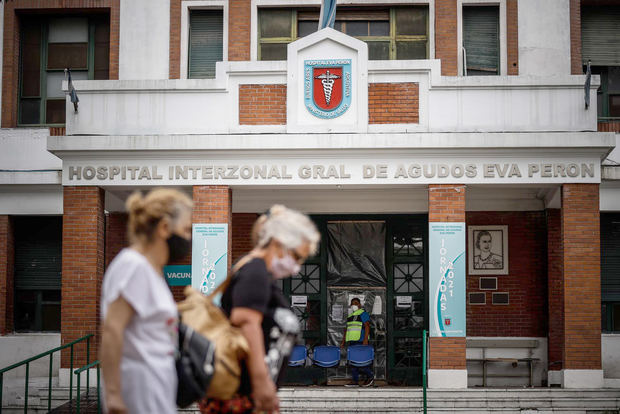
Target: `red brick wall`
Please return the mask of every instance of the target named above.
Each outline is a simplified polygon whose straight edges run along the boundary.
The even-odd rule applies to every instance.
[[[91,342],[91,361],[96,359],[100,330],[99,308],[101,285],[104,268],[104,191],[97,187],[63,187],[64,192],[63,203],[64,213],[63,220],[62,251],[62,295],[61,318],[61,336],[63,345],[90,333],[96,334],[95,340]],[[75,365],[80,366],[86,363],[85,346],[77,346],[75,350]],[[62,367],[69,367],[69,348],[62,352]]]
[[[193,186],[193,200],[194,204],[192,222],[195,223],[228,223],[228,265],[230,268],[231,260],[232,232],[232,194],[231,189],[227,186]]]
[[[229,2],[229,12],[228,59],[231,61],[250,61],[250,27],[251,5],[250,0],[233,0]]]
[[[509,292],[509,305],[492,305],[492,291],[479,290],[479,275],[467,275],[467,292],[486,292],[486,305],[467,305],[467,336],[488,336],[543,337],[547,336],[547,290],[546,263],[547,259],[546,248],[546,218],[544,212],[467,212],[467,225],[508,225],[509,267],[509,275],[496,275],[498,282],[497,292]]]
[[[115,212],[108,215],[106,219],[106,227],[105,240],[106,244],[105,257],[105,264],[106,268],[115,257],[123,248],[128,246],[127,225],[128,221],[128,217],[127,213]]]
[[[562,203],[561,226],[563,245],[564,303],[564,369],[601,369],[601,334],[600,239],[599,184],[563,184],[562,189]]]
[[[507,24],[507,71],[508,75],[519,75],[518,58],[518,0],[507,0],[506,6]]]
[[[429,361],[430,369],[466,369],[466,337],[448,338],[431,337],[429,343]]]
[[[408,83],[370,83],[368,86],[368,102],[369,124],[419,123],[419,83],[406,82]]]
[[[581,0],[570,0],[570,36],[571,58],[571,74],[583,74],[581,46]]]
[[[435,0],[435,58],[441,60],[442,76],[456,76],[458,73],[457,26],[457,0]]]
[[[563,266],[563,255],[561,233],[561,209],[547,209],[547,236],[548,284],[548,324],[549,328],[548,337],[548,370],[559,370],[563,369],[564,319],[564,289]]]
[[[465,185],[458,185],[443,184],[439,185],[429,185],[428,189],[429,205],[429,222],[465,222],[465,193],[466,189]]]
[[[605,122],[598,122],[598,129],[596,129],[600,132],[611,132],[620,133],[620,121],[609,121]]]
[[[110,79],[118,79],[119,30],[120,8],[120,0],[15,0],[4,3],[4,29],[3,58],[2,67],[3,71],[2,92],[2,128],[17,127],[18,83],[19,45],[19,20],[16,12],[23,11],[32,11],[36,9],[46,9],[45,12],[54,12],[63,9],[73,8],[88,13],[90,9],[108,9],[110,14],[110,38],[109,75]]]
[[[428,198],[429,222],[465,222],[465,195],[466,187],[463,185],[428,185]],[[466,360],[465,356],[466,348],[466,342],[464,337],[458,338],[444,338],[432,337],[429,343],[429,365],[431,369],[466,369]]]
[[[252,213],[232,213],[232,263],[234,263],[253,248],[251,237],[252,226],[258,217],[258,214]]]
[[[11,218],[5,214],[0,217],[0,335],[4,335],[13,331],[13,291],[14,269],[14,235]]]
[[[286,102],[287,86],[283,84],[269,84],[265,85],[251,84],[239,85],[239,125],[281,125],[286,124]]]

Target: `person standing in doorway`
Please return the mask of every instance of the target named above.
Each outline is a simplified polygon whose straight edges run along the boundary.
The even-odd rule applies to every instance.
[[[361,307],[361,301],[357,298],[352,298],[350,305],[349,312],[341,346],[343,349],[345,346],[368,345],[370,333],[370,315]],[[374,375],[370,366],[360,367],[352,366],[352,381],[344,386],[353,387],[359,386],[359,372],[361,369],[366,378],[361,386],[368,387],[374,383]]]

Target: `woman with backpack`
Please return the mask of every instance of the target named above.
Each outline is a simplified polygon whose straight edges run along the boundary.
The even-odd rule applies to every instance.
[[[200,402],[201,413],[241,413],[264,412],[270,413],[279,411],[279,403],[276,384],[265,362],[265,357],[270,345],[270,336],[273,328],[277,323],[274,317],[279,307],[288,309],[290,305],[277,285],[276,281],[298,273],[303,262],[316,251],[320,236],[314,224],[306,215],[276,204],[266,213],[259,217],[253,229],[253,241],[256,247],[236,264],[238,268],[223,293],[221,301],[222,308],[229,317],[231,324],[240,328],[249,345],[250,351],[248,358],[243,367],[240,387],[237,396],[231,400],[204,400]]]

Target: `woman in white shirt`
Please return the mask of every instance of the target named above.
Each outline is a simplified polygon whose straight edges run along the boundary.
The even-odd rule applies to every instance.
[[[128,230],[131,246],[122,250],[111,263],[104,276],[101,303],[103,326],[101,352],[100,356],[103,373],[105,399],[104,406],[108,413],[177,413],[175,404],[177,381],[174,359],[177,345],[178,319],[177,307],[163,275],[163,266],[170,261],[175,261],[187,255],[191,247],[191,223],[192,201],[184,194],[172,189],[157,189],[144,196],[137,192],[130,196],[126,204],[129,215]]]

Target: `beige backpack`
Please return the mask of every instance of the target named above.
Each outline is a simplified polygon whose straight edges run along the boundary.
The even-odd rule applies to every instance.
[[[226,400],[232,398],[239,388],[241,377],[241,361],[247,358],[249,347],[246,339],[242,334],[239,328],[234,327],[220,308],[213,303],[213,298],[227,288],[234,273],[253,258],[245,255],[233,268],[224,282],[210,294],[206,296],[190,286],[186,287],[184,291],[186,298],[178,304],[178,308],[182,322],[215,344],[214,373],[211,382],[206,391],[206,397]]]

